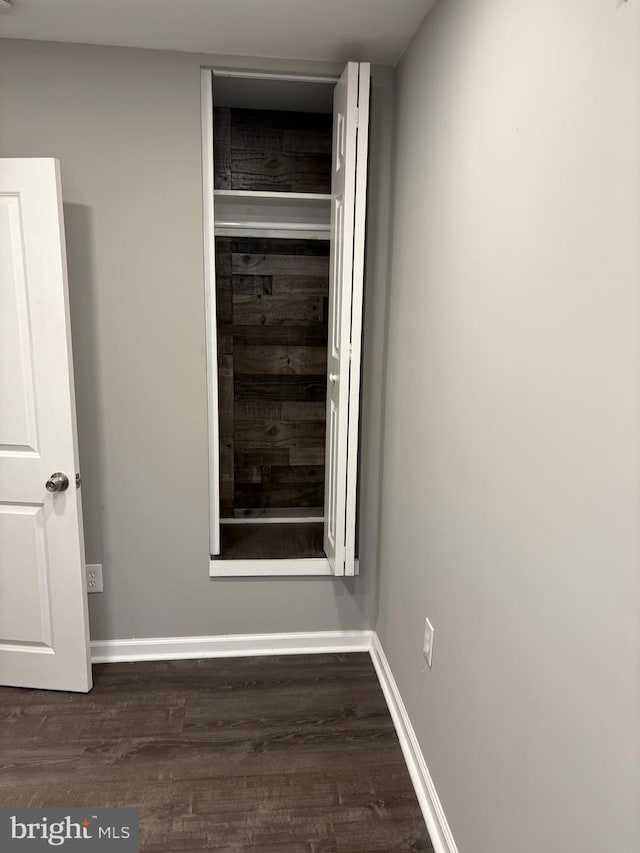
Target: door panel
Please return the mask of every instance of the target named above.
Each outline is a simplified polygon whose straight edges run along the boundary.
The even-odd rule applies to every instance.
[[[358,86],[358,129],[356,155],[357,159],[355,185],[352,291],[351,296],[352,309],[349,393],[348,440],[346,484],[345,575],[356,575],[356,526],[358,463],[359,415],[362,322],[364,291],[364,277],[368,156],[370,77],[370,63],[360,63]]]
[[[78,465],[64,234],[58,162],[50,159],[0,160],[0,653],[0,684],[87,692],[91,686],[88,621],[80,494],[74,485]],[[68,490],[49,494],[45,485],[53,472],[64,472],[70,483]]]
[[[326,497],[325,520],[325,534],[327,542],[325,546],[325,553],[327,553],[327,543],[330,549],[335,553],[336,545],[336,497],[337,457],[338,427],[338,412],[334,400],[329,401],[329,413],[327,425],[327,431],[328,453],[329,457],[328,462],[325,466],[325,493]]]
[[[50,596],[49,577],[43,506],[34,506],[14,504],[2,504],[0,508],[0,588],[2,592],[0,599],[0,652],[16,645],[35,651],[52,651],[51,620],[49,606]],[[16,566],[20,569],[19,583],[15,578]]]
[[[360,356],[359,336],[361,328],[365,201],[366,197],[366,156],[367,152],[369,68],[368,64],[348,63],[334,91],[334,136],[332,170],[332,200],[328,346],[327,365],[327,422],[324,548],[334,575],[354,574],[355,569],[355,496],[357,461],[357,435]],[[362,126],[359,130],[359,98],[367,99],[362,112]]]
[[[27,304],[26,278],[23,251],[24,239],[19,195],[0,196],[0,401],[0,453],[37,453],[37,433],[33,383],[32,346]]]

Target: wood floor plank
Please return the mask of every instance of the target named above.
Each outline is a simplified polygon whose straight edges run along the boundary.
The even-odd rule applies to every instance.
[[[0,806],[134,806],[140,808],[141,850],[145,853],[194,853],[201,850],[235,853],[390,853],[432,850],[395,732],[370,660],[367,654],[315,655],[113,664],[94,666],[94,690],[87,695],[0,688]]]
[[[267,524],[221,525],[221,559],[282,559],[319,558],[324,556],[323,545],[324,525],[319,523]],[[299,729],[304,725],[302,721],[303,711],[292,716],[293,708],[289,695],[286,709],[274,707],[274,717],[269,716],[269,725],[276,724],[280,736],[290,731],[292,726]],[[235,709],[232,715],[218,718],[226,721],[236,735],[243,720],[243,711],[239,708],[239,715]],[[185,726],[187,730],[212,733],[207,720],[199,726],[190,716]],[[313,726],[313,720],[307,720],[306,726]]]

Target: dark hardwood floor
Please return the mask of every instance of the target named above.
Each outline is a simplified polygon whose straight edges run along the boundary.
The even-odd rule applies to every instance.
[[[221,551],[219,559],[282,559],[321,558],[325,556],[323,548],[324,523],[294,523],[279,523],[222,524],[220,528],[221,538]]]
[[[393,853],[397,851],[433,851],[431,846],[391,720],[368,654],[310,655],[102,665],[94,666],[94,690],[87,695],[0,688],[0,806],[139,806],[141,850],[151,853],[210,850],[228,853]]]

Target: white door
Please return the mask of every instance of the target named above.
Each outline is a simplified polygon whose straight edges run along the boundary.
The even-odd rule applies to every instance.
[[[355,571],[355,524],[361,333],[363,289],[364,251],[370,67],[368,63],[349,62],[334,91],[333,112],[333,147],[328,349],[327,354],[327,430],[325,464],[325,519],[324,548],[334,575],[353,575]]]
[[[4,685],[87,692],[92,687],[80,496],[75,483],[78,464],[64,233],[59,165],[54,159],[0,159],[0,684]]]

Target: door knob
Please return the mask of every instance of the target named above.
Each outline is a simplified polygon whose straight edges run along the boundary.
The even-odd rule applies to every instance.
[[[69,478],[63,473],[57,472],[52,474],[46,482],[45,486],[48,492],[57,492],[66,490],[69,485]]]
[[[329,373],[329,380],[333,383],[334,383],[339,379],[338,374]]]

